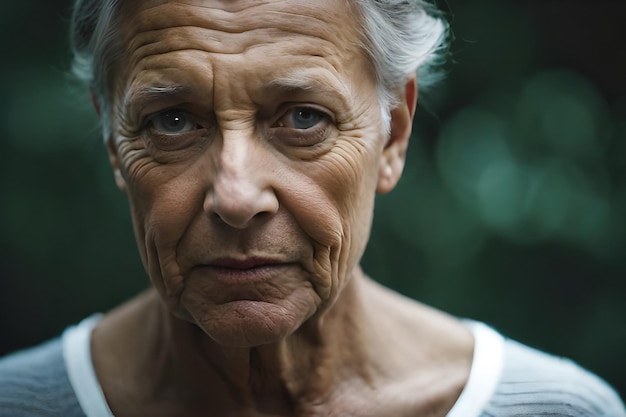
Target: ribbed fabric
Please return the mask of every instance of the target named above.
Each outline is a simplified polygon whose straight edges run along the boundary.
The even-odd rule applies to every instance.
[[[626,413],[623,403],[613,389],[601,379],[580,367],[570,360],[552,356],[507,339],[505,350],[504,367],[497,389],[481,416],[482,417],[626,417]]]
[[[0,417],[86,417],[80,407],[68,378],[62,354],[62,345],[60,337],[39,346],[15,353],[0,360]]]

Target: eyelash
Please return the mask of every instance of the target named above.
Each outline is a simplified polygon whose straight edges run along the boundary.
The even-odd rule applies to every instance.
[[[333,117],[326,111],[314,105],[307,105],[290,103],[284,110],[280,112],[280,116],[270,125],[269,139],[291,147],[309,147],[317,145],[325,141],[330,134],[331,127],[334,123]],[[172,108],[153,113],[145,118],[144,128],[155,141],[156,147],[175,149],[185,145],[188,139],[193,139],[201,135],[206,136],[207,132],[201,133],[204,129],[202,124],[198,123],[198,118],[188,111],[178,108]],[[293,119],[286,121],[287,126],[281,121],[287,118],[297,117],[294,112],[299,112],[299,116],[305,116],[299,121]],[[304,124],[304,128],[292,127],[300,122]],[[173,121],[171,130],[165,125]],[[170,116],[171,120],[162,120]],[[179,125],[183,125],[178,131]]]
[[[179,136],[192,131],[197,130],[201,127],[194,117],[186,111],[178,109],[171,109],[158,112],[148,117],[147,124],[152,130],[161,135],[166,136],[173,136],[171,137]],[[165,121],[158,118],[167,116],[169,115],[184,120],[182,130],[183,131],[170,133],[164,131],[168,129],[164,126]],[[161,126],[157,128],[156,124],[161,124]]]
[[[285,110],[281,112],[280,116],[272,126],[272,138],[276,139],[290,146],[303,147],[313,146],[324,141],[328,135],[330,128],[333,123],[333,118],[325,111],[316,106],[308,105],[292,105]],[[312,126],[302,129],[280,125],[280,121],[297,110],[314,113],[318,120]]]
[[[309,127],[298,129],[300,128],[292,128],[299,130],[307,130],[317,125],[317,124],[325,119],[328,119],[329,117],[326,113],[314,107],[308,106],[294,106],[285,111],[282,115],[278,120],[278,122],[286,117],[286,116],[293,115],[296,111],[301,114],[303,113],[307,113],[312,116],[317,118],[315,123]],[[278,127],[283,127],[282,125]],[[306,119],[304,122],[306,123]]]

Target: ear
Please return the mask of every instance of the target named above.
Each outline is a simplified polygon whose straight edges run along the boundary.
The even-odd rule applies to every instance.
[[[401,101],[391,112],[390,131],[388,140],[383,150],[380,161],[377,189],[376,191],[382,194],[390,192],[397,184],[401,176],[405,164],[406,154],[408,147],[417,100],[417,86],[416,77],[412,76],[407,82],[404,87],[404,93]]]
[[[120,161],[119,161],[117,145],[112,137],[108,137],[110,138],[106,141],[106,145],[110,163],[113,170],[115,181],[117,186],[122,192],[126,193],[127,189],[126,182],[121,172],[120,167]]]

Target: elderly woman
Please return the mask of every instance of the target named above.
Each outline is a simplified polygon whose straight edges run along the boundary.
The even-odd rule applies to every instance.
[[[375,194],[392,191],[402,173],[419,88],[429,82],[429,70],[446,40],[446,26],[432,7],[419,0],[266,0],[77,0],[73,18],[74,72],[88,83],[102,127],[117,185],[128,196],[140,254],[153,288],[103,316],[95,315],[43,345],[0,360],[0,415],[21,416],[439,416],[460,417],[538,415],[619,417],[626,415],[620,399],[604,382],[572,363],[507,340],[483,324],[459,320],[385,289],[368,278],[358,266],[369,236]]]

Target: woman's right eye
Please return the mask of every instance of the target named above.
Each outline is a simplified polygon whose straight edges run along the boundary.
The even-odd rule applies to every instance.
[[[190,114],[185,111],[179,110],[168,110],[157,113],[150,117],[149,122],[152,129],[161,134],[168,135],[177,135],[201,128],[195,120]]]

